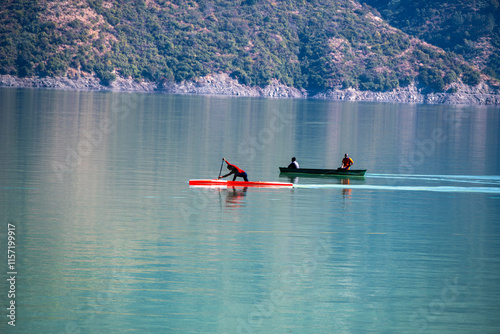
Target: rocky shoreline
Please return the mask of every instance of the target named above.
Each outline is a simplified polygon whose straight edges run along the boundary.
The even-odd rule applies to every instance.
[[[167,83],[159,85],[152,82],[143,81],[139,82],[119,77],[108,86],[102,85],[98,78],[88,75],[81,75],[73,77],[43,77],[20,78],[9,75],[0,75],[0,87],[35,88],[42,88],[72,90],[98,91],[147,92],[182,94],[194,94],[277,98],[306,98],[332,100],[388,102],[405,103],[450,104],[485,105],[500,105],[500,93],[483,83],[475,87],[457,84],[453,87],[456,93],[426,93],[415,85],[386,92],[379,92],[359,91],[351,88],[345,89],[330,89],[316,93],[312,93],[283,85],[277,80],[273,79],[270,85],[263,87],[251,87],[241,84],[224,73],[210,75],[193,80],[179,83]]]
[[[413,84],[408,87],[402,88],[398,88],[392,91],[386,92],[381,92],[359,91],[351,88],[343,90],[330,90],[316,94],[313,98],[321,99],[334,100],[363,101],[389,102],[406,103],[439,104],[443,104],[456,105],[460,104],[473,105],[500,105],[500,94],[493,92],[486,84],[481,84],[474,88],[464,85],[455,85],[456,93],[424,93],[422,89],[418,88]]]

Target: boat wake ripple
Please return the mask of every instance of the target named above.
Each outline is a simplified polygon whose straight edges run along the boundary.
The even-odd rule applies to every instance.
[[[366,174],[366,177],[373,178],[408,180],[435,181],[455,182],[479,184],[496,185],[500,186],[500,175],[429,175],[407,174]]]
[[[378,185],[353,185],[331,184],[294,184],[294,188],[306,188],[315,189],[319,188],[328,189],[356,189],[371,190],[394,191],[418,191],[441,192],[449,192],[472,193],[481,193],[500,194],[500,187],[470,187],[448,186],[400,186]]]

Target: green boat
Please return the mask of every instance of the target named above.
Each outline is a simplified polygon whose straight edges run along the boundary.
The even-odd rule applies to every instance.
[[[297,169],[295,168],[279,167],[281,173],[294,174],[311,174],[329,176],[364,176],[367,170],[357,170],[351,169],[347,170],[338,168],[339,169],[322,169],[300,168]]]

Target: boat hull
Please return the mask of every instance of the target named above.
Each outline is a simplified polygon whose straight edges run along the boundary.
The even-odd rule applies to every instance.
[[[249,182],[243,181],[232,181],[216,179],[194,179],[189,181],[189,186],[205,186],[228,187],[292,187],[293,183],[276,182],[250,181]]]
[[[293,168],[279,167],[281,173],[298,174],[310,174],[330,176],[364,176],[367,170],[357,170],[349,169],[351,170],[337,169],[317,169],[303,168],[295,169]]]

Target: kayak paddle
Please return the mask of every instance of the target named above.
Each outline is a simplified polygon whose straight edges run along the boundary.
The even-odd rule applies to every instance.
[[[220,178],[222,169],[223,168],[224,158],[222,158],[222,161],[219,173],[218,180]]]

